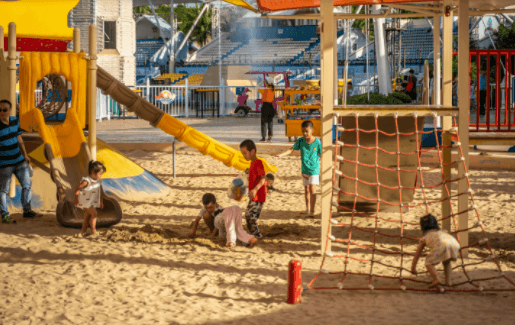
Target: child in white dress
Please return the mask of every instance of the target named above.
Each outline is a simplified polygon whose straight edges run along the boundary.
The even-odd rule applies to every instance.
[[[459,255],[460,245],[454,237],[448,233],[440,230],[437,220],[433,215],[429,214],[420,218],[420,224],[424,235],[420,242],[412,263],[412,273],[417,274],[416,269],[416,265],[420,256],[425,246],[427,246],[430,250],[426,258],[425,266],[434,280],[430,287],[435,287],[441,283],[435,267],[438,263],[443,263],[445,274],[445,286],[451,286],[452,284],[450,280],[452,271],[451,261],[456,261]]]
[[[102,183],[101,179],[102,175],[106,170],[105,166],[101,162],[95,161],[90,161],[88,169],[89,173],[89,177],[83,177],[80,184],[77,187],[75,193],[75,198],[73,204],[78,207],[83,209],[85,213],[85,216],[82,228],[81,235],[85,235],[88,225],[90,225],[92,230],[92,235],[97,235],[96,228],[97,213],[96,208],[103,209],[103,201],[101,196],[102,192]]]
[[[237,206],[232,206],[223,210],[223,212],[219,214],[215,217],[214,224],[215,228],[211,234],[211,236],[215,236],[218,231],[220,237],[226,237],[227,241],[226,247],[232,247],[236,246],[236,240],[239,239],[242,243],[246,244],[250,247],[252,247],[256,244],[257,240],[255,237],[249,234],[243,229],[242,224],[242,214],[241,209]]]

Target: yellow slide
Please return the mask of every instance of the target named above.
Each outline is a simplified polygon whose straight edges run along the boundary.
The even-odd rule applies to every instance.
[[[22,52],[23,59],[20,65],[20,112],[21,128],[30,131],[38,131],[44,143],[44,152],[46,160],[50,163],[50,176],[56,185],[59,199],[56,211],[57,220],[64,226],[80,228],[84,219],[84,211],[73,206],[72,202],[75,196],[75,188],[88,173],[88,164],[92,159],[83,131],[85,121],[86,99],[86,61],[82,59],[85,53],[57,53]],[[36,82],[51,74],[61,75],[71,82],[73,95],[71,106],[68,110],[66,120],[61,124],[47,126],[42,111],[34,107]],[[104,209],[98,211],[97,227],[107,227],[118,223],[122,218],[122,211],[116,199],[103,192]]]
[[[184,142],[189,146],[198,150],[202,153],[210,155],[213,158],[222,162],[229,167],[233,167],[239,170],[244,170],[250,167],[250,161],[245,160],[241,152],[230,147],[204,134],[173,117],[165,113],[125,86],[100,67],[98,67],[97,74],[97,87],[101,89],[105,94],[109,94],[115,101],[125,106],[141,118],[150,122],[153,126],[158,127],[167,133]],[[276,172],[278,168],[269,164],[266,160],[262,159],[266,172]]]

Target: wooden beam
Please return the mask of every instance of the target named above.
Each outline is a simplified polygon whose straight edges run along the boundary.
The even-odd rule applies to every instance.
[[[392,10],[393,10],[393,7],[390,6],[384,15],[384,17],[386,17],[390,15]]]
[[[452,106],[452,76],[453,38],[453,17],[452,12],[449,16],[443,16],[443,46],[442,57],[443,61],[442,76],[443,81],[442,86],[443,106]],[[445,164],[451,164],[451,148],[442,148],[443,172],[446,183],[441,186],[441,196],[444,201],[441,204],[442,216],[443,218],[447,217],[451,214],[450,209],[451,205],[448,199],[446,184],[450,193],[451,187],[449,182],[447,181],[451,179],[451,165],[445,166]],[[442,130],[445,131],[451,129],[452,125],[452,117],[443,117]],[[443,145],[450,146],[451,142],[451,135],[447,132],[443,134],[442,139]],[[442,222],[442,228],[449,231],[451,226],[451,219],[448,218]],[[443,7],[452,6],[452,0],[443,0]]]
[[[414,13],[400,13],[392,14],[387,11],[387,13],[378,15],[376,14],[346,14],[342,13],[333,15],[334,19],[340,20],[347,19],[365,19],[390,18],[408,18],[427,17],[440,16],[443,14],[440,12]],[[279,19],[283,20],[288,19],[313,19],[320,20],[320,14],[302,14],[300,15],[262,15],[261,18],[266,19]]]
[[[88,131],[88,144],[92,160],[97,160],[96,149],[96,119],[97,97],[97,30],[96,25],[92,24],[89,27],[89,31],[88,76],[88,82],[87,93],[88,99],[87,103],[89,116]]]
[[[430,13],[426,14],[410,13],[398,13],[394,14],[389,14],[388,16],[385,14],[378,15],[376,14],[336,14],[334,15],[335,19],[366,19],[387,18],[385,17],[392,18],[404,18],[427,17],[431,17],[435,15],[442,15],[439,13]]]
[[[465,174],[469,167],[469,118],[470,92],[469,64],[469,4],[468,0],[460,0],[460,5],[458,27],[458,47],[459,51],[458,74],[458,98],[459,108],[458,133],[461,144],[462,155],[464,162],[458,161],[458,193],[467,193],[458,197],[458,212],[466,211],[458,216],[458,229],[468,229],[468,220],[469,214],[468,210],[469,204],[468,183],[465,177]],[[461,247],[468,246],[468,230],[458,234]],[[468,253],[468,249],[462,250],[463,257],[467,257]]]
[[[8,59],[7,57],[8,64],[7,64],[9,84],[9,95],[8,99],[11,103],[11,107],[10,116],[16,116],[16,74],[17,68],[16,64],[17,56],[16,50],[17,46],[16,30],[17,26],[14,22],[10,22],[8,26]],[[11,198],[15,197],[15,187],[16,183],[15,176],[12,174],[9,191],[9,195]],[[3,37],[0,42],[4,42]]]
[[[420,6],[411,5],[407,5],[389,4],[390,7],[411,11],[415,13],[434,15],[436,13],[442,14],[442,10],[440,9],[433,9],[432,7]]]
[[[469,10],[469,16],[481,16],[491,14],[502,14],[515,13],[515,9],[501,9],[499,10],[478,10],[480,11],[473,10]]]
[[[321,57],[321,102],[322,106],[321,115],[321,128],[322,152],[320,168],[321,205],[321,252],[331,252],[331,242],[328,238],[331,212],[333,195],[332,190],[332,142],[333,111],[334,101],[333,93],[335,90],[333,86],[334,72],[334,46],[334,34],[336,33],[334,21],[333,4],[333,0],[322,0],[320,9],[321,13],[321,47],[320,51]]]

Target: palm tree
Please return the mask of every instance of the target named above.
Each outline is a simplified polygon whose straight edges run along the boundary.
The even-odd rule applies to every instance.
[[[200,13],[202,9],[197,6],[194,8],[188,8],[181,5],[174,9],[179,23],[178,26],[178,30],[186,34],[193,25],[194,22]],[[211,32],[211,10],[208,10],[201,18],[192,33],[194,40],[198,42],[201,46],[205,45],[209,36]]]
[[[178,5],[174,10],[175,15],[178,23],[178,30],[186,34],[192,26],[195,20],[200,13],[202,8],[197,6],[193,8],[182,5]],[[197,25],[192,33],[193,39],[202,46],[206,45],[207,40],[211,33],[211,10],[208,10],[201,18]],[[162,6],[155,9],[156,14],[170,23],[170,6]],[[152,14],[151,8],[147,6],[134,8],[134,14]]]

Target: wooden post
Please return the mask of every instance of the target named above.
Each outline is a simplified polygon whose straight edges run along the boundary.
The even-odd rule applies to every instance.
[[[97,56],[97,46],[96,25],[92,24],[89,27],[89,33],[88,76],[88,103],[87,101],[88,107],[89,117],[88,144],[90,151],[92,159],[96,161],[96,103],[97,91],[96,84],[97,62],[96,64]]]
[[[458,40],[459,59],[458,66],[458,101],[459,109],[458,132],[467,171],[469,167],[469,126],[468,121],[470,101],[469,53],[469,0],[459,0],[459,22],[458,31],[459,35]],[[468,190],[468,183],[464,175],[465,169],[462,162],[458,162],[458,193],[466,193],[458,197],[458,212],[467,211],[459,215],[458,220],[458,229],[468,229],[468,219],[469,195],[466,191]],[[468,246],[468,231],[459,232],[460,246]],[[468,254],[468,249],[464,249],[462,253],[465,258]]]
[[[16,24],[12,21],[8,26],[8,61],[9,83],[9,96],[8,100],[11,102],[12,106],[11,112],[11,116],[16,116],[16,72],[17,68],[16,63],[17,58],[16,51],[17,44],[16,39]],[[15,190],[16,180],[13,174],[11,181],[9,191],[9,195],[12,199],[15,195]],[[1,42],[4,42],[4,38],[2,38]]]
[[[75,53],[79,53],[80,51],[81,42],[80,41],[80,28],[74,28],[73,35],[73,52]]]
[[[452,59],[453,55],[452,36],[453,22],[452,11],[450,11],[448,16],[445,15],[445,7],[452,7],[452,0],[443,0],[443,49],[442,53],[443,59],[443,66],[442,70],[443,80],[442,88],[443,98],[443,105],[447,107],[452,106]],[[450,204],[444,183],[441,187],[443,203],[441,203],[443,219],[451,214]],[[443,167],[444,176],[449,192],[451,191],[451,183],[447,183],[451,177],[451,165]],[[442,148],[443,160],[443,164],[451,164],[451,148]],[[448,116],[442,118],[442,131],[447,131],[451,129],[452,125],[452,118]],[[450,146],[451,142],[451,135],[448,133],[442,133],[442,139],[443,145]],[[451,223],[451,219],[445,219],[442,224],[443,229],[450,231]]]
[[[328,239],[329,222],[332,207],[331,203],[332,199],[332,132],[334,99],[333,95],[334,89],[333,85],[334,73],[334,45],[334,34],[336,33],[333,14],[333,0],[322,0],[320,9],[321,13],[321,78],[322,82],[321,97],[321,126],[322,152],[320,173],[321,197],[321,251],[322,255],[327,247],[327,252],[331,251],[331,243]]]

